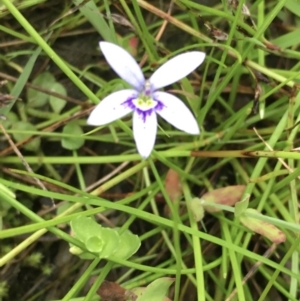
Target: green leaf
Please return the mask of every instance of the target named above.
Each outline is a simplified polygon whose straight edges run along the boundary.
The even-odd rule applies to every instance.
[[[119,243],[120,237],[117,231],[117,230],[103,227],[100,231],[98,235],[103,240],[104,244],[103,249],[100,254],[100,257],[103,258],[107,258],[115,253],[115,252],[119,247]]]
[[[102,226],[98,224],[91,218],[89,217],[79,216],[72,220],[70,224],[73,232],[74,232],[76,238],[77,238],[84,243],[90,238],[94,236],[100,232],[102,228]]]
[[[139,291],[139,295],[136,301],[163,301],[168,292],[168,290],[170,286],[174,281],[174,279],[165,277],[164,278],[160,278],[155,280],[150,284],[147,286],[145,292]]]
[[[50,95],[49,102],[52,109],[55,113],[60,113],[63,108],[65,107],[66,103],[67,102],[63,99],[59,98],[55,96]],[[61,83],[55,82],[57,83],[54,83],[50,90],[54,92],[58,93],[64,96],[68,95],[67,94],[66,90],[63,85],[59,84]]]
[[[6,120],[1,121],[1,122],[6,129],[8,129],[12,127],[14,123],[19,121],[19,119],[16,113],[9,111],[11,112],[9,112],[4,116],[6,116]]]
[[[71,227],[75,237],[85,244],[88,251],[95,253],[97,253],[99,257],[104,258],[108,258],[113,255],[115,256],[119,256],[126,259],[132,255],[139,248],[140,244],[139,238],[135,235],[134,235],[129,231],[125,231],[120,238],[120,236],[117,229],[104,228],[89,217],[78,216],[73,220],[71,222]],[[76,248],[71,248],[72,253],[76,255],[81,256],[83,251],[79,249],[80,253]],[[120,252],[121,255],[116,254]]]
[[[12,127],[12,129],[16,131],[20,131],[24,132],[24,133],[20,133],[14,132],[12,134],[15,140],[18,142],[29,138],[33,135],[29,133],[25,133],[26,131],[37,131],[36,127],[30,123],[28,122],[23,121],[19,121],[15,123],[14,123]],[[25,145],[24,144],[24,149],[35,152],[39,150],[40,146],[41,140],[40,138],[36,138]]]
[[[45,105],[48,102],[49,96],[48,94],[29,88],[27,91],[27,96],[28,106],[31,107],[41,107]],[[40,74],[34,79],[32,83],[42,88],[48,89],[51,90],[51,87],[57,82],[52,74],[48,72],[45,72]]]
[[[99,253],[103,250],[104,244],[104,240],[97,236],[93,236],[89,238],[88,238],[85,245],[86,245],[86,248],[91,252],[95,253]]]
[[[121,234],[119,240],[119,245],[117,249],[113,255],[118,258],[127,259],[131,257],[132,255],[136,253],[139,248],[141,244],[140,240],[138,236],[133,234],[128,230],[127,230]]]
[[[65,125],[63,129],[63,133],[66,134],[74,136],[75,137],[63,137],[61,143],[63,148],[70,150],[76,150],[80,148],[84,143],[85,139],[82,136],[83,132],[80,126],[75,122],[71,122],[66,125]]]

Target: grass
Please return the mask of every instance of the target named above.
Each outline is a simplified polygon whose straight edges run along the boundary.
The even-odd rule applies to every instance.
[[[132,292],[138,287],[152,287],[151,296],[157,301],[162,299],[158,292],[164,295],[171,282],[159,278],[174,279],[168,294],[172,300],[242,300],[299,300],[299,220],[298,197],[299,163],[298,142],[300,93],[299,50],[299,2],[295,0],[263,1],[217,1],[208,6],[199,1],[182,0],[170,1],[109,1],[48,1],[34,0],[18,1],[2,0],[0,4],[1,30],[0,78],[7,81],[1,87],[0,200],[0,267],[0,300],[48,300],[73,301],[108,300],[125,298],[123,288]],[[148,77],[160,65],[175,55],[192,49],[203,51],[207,54],[204,64],[191,75],[168,88],[169,92],[179,96],[192,110],[201,128],[200,137],[189,136],[160,121],[155,149],[149,159],[143,161],[136,151],[131,128],[131,118],[127,117],[99,129],[86,126],[86,120],[93,106],[110,93],[126,86],[109,67],[97,47],[100,39],[117,43],[132,52]],[[139,237],[141,246],[133,256],[125,259],[114,255],[104,259],[97,256],[86,261],[69,252],[70,244],[88,252],[87,245],[71,232],[70,223],[80,216],[91,217],[105,227],[120,227],[120,233],[128,229]],[[234,185],[246,185],[237,207],[217,204],[220,212],[205,215],[201,221],[195,220],[192,202],[206,193]],[[172,199],[167,182],[170,168],[179,176],[171,188],[182,186],[180,201]],[[242,224],[242,215],[253,218],[262,230],[271,229],[273,239]],[[276,244],[276,232],[286,237],[285,241]],[[247,211],[247,207],[257,209],[262,215]],[[111,288],[105,291],[106,281],[110,281]]]

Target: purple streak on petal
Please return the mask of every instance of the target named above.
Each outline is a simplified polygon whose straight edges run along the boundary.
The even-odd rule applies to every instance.
[[[154,109],[156,110],[154,111],[160,111],[164,109],[165,107],[165,105],[159,100],[155,98],[154,99],[157,103],[157,104]]]
[[[152,115],[154,112],[155,114],[154,109],[150,109],[146,111],[141,110],[137,108],[135,110],[138,114],[142,116],[142,119],[145,124],[146,122],[147,117]]]
[[[133,100],[137,98],[136,94],[135,96],[130,97],[125,101],[122,103],[120,104],[123,105],[125,107],[127,107],[133,110],[137,109],[136,108],[135,103],[134,105]]]
[[[138,95],[136,91],[131,89],[119,90],[121,91],[114,92],[105,97],[95,108],[91,113],[87,121],[89,125],[99,126],[107,124],[125,116],[131,112],[135,110],[130,107],[122,105],[126,99],[133,98],[137,97]]]

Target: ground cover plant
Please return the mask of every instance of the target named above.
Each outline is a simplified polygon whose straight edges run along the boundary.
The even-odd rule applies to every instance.
[[[300,176],[299,161],[300,51],[300,2],[295,0],[238,0],[205,1],[81,0],[0,0],[0,76],[1,80],[0,95],[0,300],[54,301],[193,300],[242,300],[299,300],[299,231],[298,181]],[[101,105],[101,100],[134,87],[135,98],[130,100],[130,110],[113,116],[116,105]],[[144,122],[151,115],[157,117],[151,128],[136,127],[134,114],[142,114]],[[169,98],[181,100],[173,107]],[[167,113],[161,113],[163,107],[168,107]]]

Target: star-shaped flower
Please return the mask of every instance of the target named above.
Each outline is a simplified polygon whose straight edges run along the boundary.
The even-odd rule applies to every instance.
[[[183,102],[178,98],[171,94],[164,92],[158,90],[183,78],[197,68],[203,61],[205,57],[205,53],[197,51],[192,51],[180,54],[171,59],[158,68],[149,79],[145,79],[141,69],[132,56],[122,48],[114,44],[107,42],[100,42],[99,45],[107,61],[112,68],[119,76],[133,87],[133,89],[126,89],[115,92],[105,97],[95,108],[92,112],[87,121],[88,124],[96,126],[104,125],[123,117],[133,111],[133,132],[138,152],[144,159],[150,155],[155,143],[157,128],[157,114],[178,129],[197,136],[200,132],[197,122],[193,115]]]

